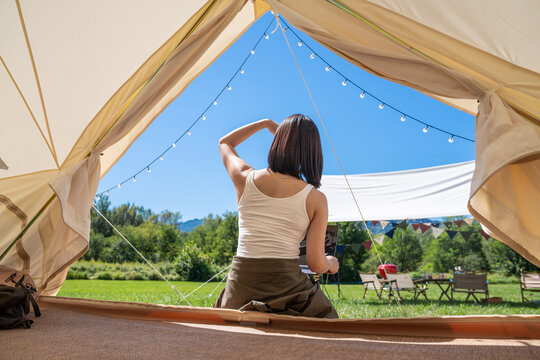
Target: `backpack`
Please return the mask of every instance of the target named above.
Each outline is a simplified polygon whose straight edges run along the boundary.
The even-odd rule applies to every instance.
[[[30,276],[14,269],[9,267],[0,265],[0,329],[9,329],[19,327],[24,327],[29,328],[34,321],[29,319],[30,303],[33,308],[35,317],[39,317],[41,314],[35,299],[36,290],[35,285]]]

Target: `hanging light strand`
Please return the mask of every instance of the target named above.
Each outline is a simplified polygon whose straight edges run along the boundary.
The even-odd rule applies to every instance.
[[[152,165],[157,162],[164,159],[164,155],[172,149],[176,147],[178,142],[186,135],[192,135],[192,128],[201,120],[206,120],[206,112],[213,106],[218,106],[217,100],[225,90],[232,90],[231,84],[237,75],[245,73],[244,66],[249,59],[254,56],[255,50],[263,38],[267,39],[270,36],[266,33],[276,18],[273,17],[261,36],[259,38],[241,64],[236,70],[226,84],[210,103],[203,111],[175,141],[149,163],[143,167],[137,172],[116,185],[109,188],[95,195],[98,200],[105,194],[109,196],[112,190],[120,189],[122,185],[130,181],[135,182],[136,177],[140,174],[146,171],[150,174]]]
[[[318,57],[326,65],[325,70],[327,71],[332,70],[342,77],[346,83],[354,86],[361,91],[360,98],[363,98],[368,95],[379,103],[379,108],[382,109],[387,107],[398,113],[403,121],[403,119],[410,119],[415,121],[422,125],[431,129],[435,129],[454,138],[459,138],[474,143],[476,140],[461,136],[422,121],[406,112],[402,111],[391,105],[387,102],[377,97],[377,96],[358,85],[348,77],[342,73],[335,67],[333,66],[321,56],[301,38],[289,24],[285,21],[281,15],[278,15],[280,19],[297,38],[299,42],[301,42],[308,52],[311,59]]]

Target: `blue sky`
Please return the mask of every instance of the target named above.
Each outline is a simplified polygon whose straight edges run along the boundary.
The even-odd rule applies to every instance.
[[[280,29],[267,39],[263,38],[243,66],[244,74],[238,73],[230,83],[231,90],[224,90],[217,100],[217,106],[212,106],[205,112],[206,120],[198,122],[191,130],[191,136],[185,136],[152,167],[151,174],[145,171],[137,176],[137,182],[129,181],[120,188],[111,189],[109,198],[113,206],[128,202],[159,212],[166,209],[181,212],[184,221],[236,210],[236,197],[233,186],[221,161],[217,144],[219,138],[238,127],[263,118],[270,118],[279,123],[290,114],[303,113],[311,117],[319,127],[323,149],[325,175],[342,174]],[[335,70],[325,71],[326,64],[317,56],[312,60],[307,44],[333,67],[357,84],[386,103],[429,124],[466,137],[474,139],[474,117],[438,102],[409,88],[375,77],[342,59],[294,28],[304,41],[303,46],[298,46],[298,40],[290,30],[286,32],[338,155],[347,174],[383,172],[420,168],[473,160],[475,155],[473,143],[456,138],[452,144],[447,141],[450,136],[430,128],[426,134],[422,132],[423,126],[409,119],[401,123],[401,114],[386,106],[381,110],[378,102],[368,96],[360,98],[361,91],[350,84],[342,85],[343,78]],[[163,152],[196,120],[226,86],[274,17],[269,13],[260,18],[254,25],[182,93],[148,128],[99,183],[98,194],[131,177]],[[267,167],[267,152],[272,140],[270,133],[266,130],[256,134],[237,148],[239,155],[255,169]],[[275,28],[275,21],[268,32]]]

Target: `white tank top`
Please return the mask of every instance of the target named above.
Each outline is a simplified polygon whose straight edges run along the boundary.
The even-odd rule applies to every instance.
[[[306,209],[306,198],[313,186],[309,184],[296,194],[285,198],[273,198],[262,193],[256,186],[253,179],[256,171],[251,171],[247,177],[245,187],[238,206],[239,218],[239,235],[237,251],[237,256],[252,258],[299,258],[299,244],[305,236],[309,223],[309,219]]]

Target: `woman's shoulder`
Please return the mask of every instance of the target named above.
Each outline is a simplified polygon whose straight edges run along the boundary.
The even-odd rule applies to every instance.
[[[314,187],[312,187],[308,195],[307,200],[307,204],[310,205],[317,207],[318,206],[327,206],[327,199],[325,194],[319,190]]]

